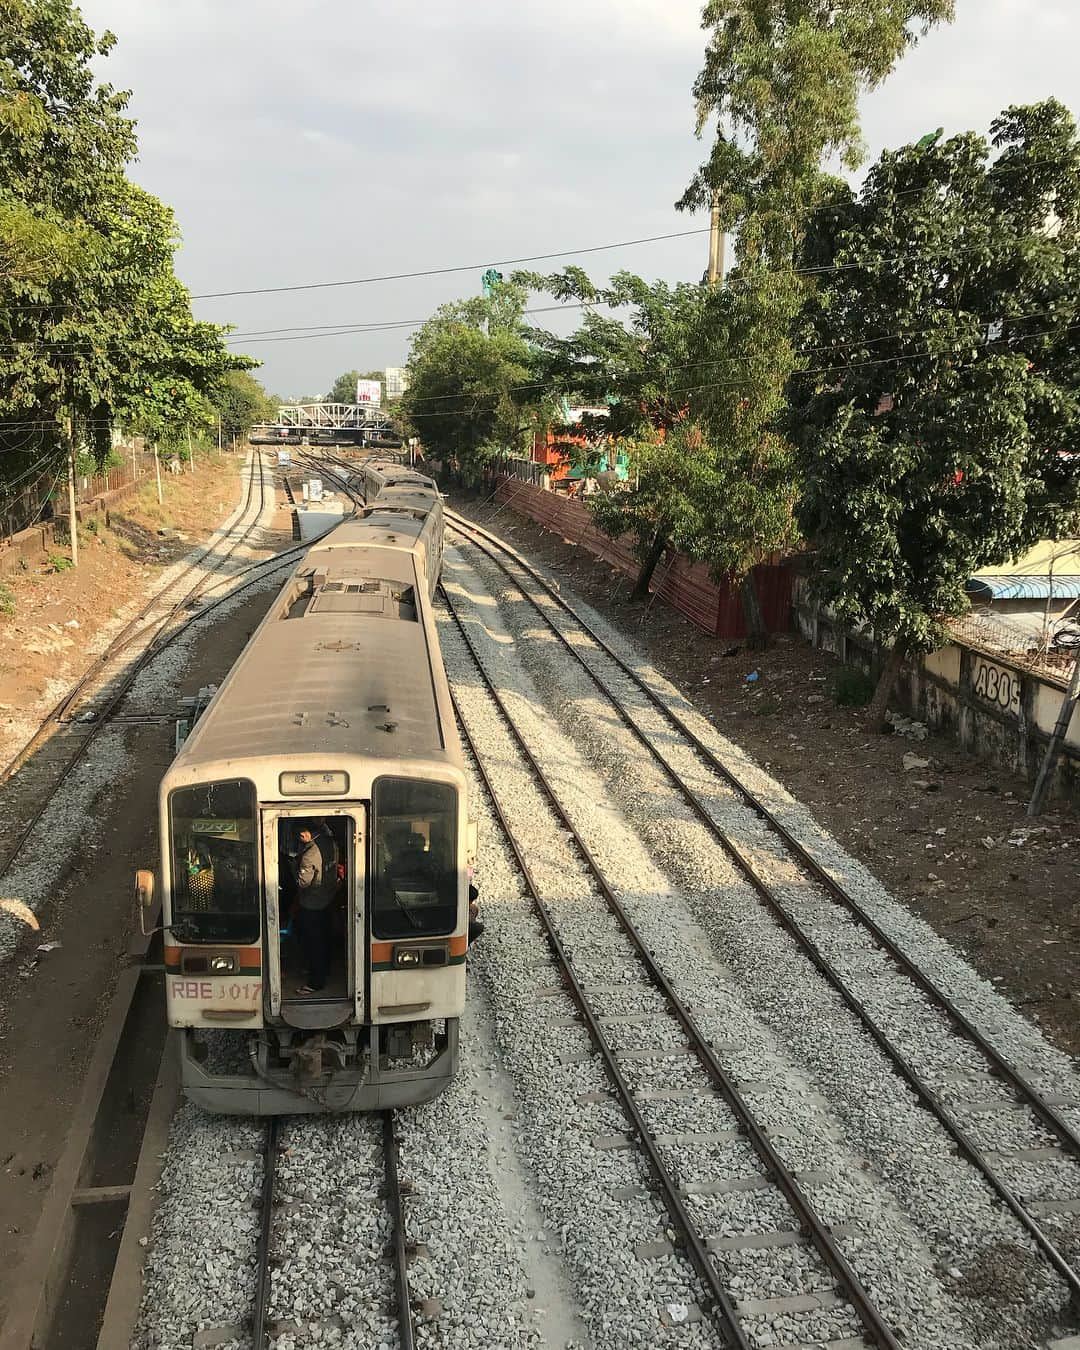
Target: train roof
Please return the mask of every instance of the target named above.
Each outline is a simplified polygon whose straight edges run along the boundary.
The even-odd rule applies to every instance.
[[[437,644],[418,561],[424,552],[416,547],[427,524],[403,513],[376,513],[345,522],[309,551],[192,732],[168,776],[187,781],[202,763],[210,771],[230,760],[230,773],[243,774],[241,761],[321,756],[395,760],[443,758],[457,765],[457,752],[448,754],[444,720],[452,717],[437,647],[433,666],[428,643]]]
[[[414,574],[411,553],[425,531],[426,521],[400,511],[381,511],[376,508],[360,516],[346,521],[310,548],[300,570],[308,572],[321,566],[333,568],[350,568],[362,575],[383,575],[395,579],[408,579]]]
[[[301,618],[277,620],[262,631],[257,660],[241,662],[195,727],[180,757],[188,763],[320,755],[363,756],[371,759],[428,757],[446,750],[442,724],[423,626],[419,622],[372,615],[367,623],[357,624],[355,613],[330,610]]]

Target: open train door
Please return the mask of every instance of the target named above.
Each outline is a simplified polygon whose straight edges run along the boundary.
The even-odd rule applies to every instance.
[[[312,804],[262,810],[262,834],[266,927],[266,1011],[269,1018],[302,1029],[332,1028],[365,1015],[364,966],[358,958],[365,950],[365,881],[366,811],[362,805],[335,806]],[[329,957],[324,987],[311,990],[309,916],[303,914],[297,877],[298,860],[306,845],[300,834],[309,828],[322,860],[322,909],[315,928],[323,933]]]

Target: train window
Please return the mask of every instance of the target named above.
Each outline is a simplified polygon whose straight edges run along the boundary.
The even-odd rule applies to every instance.
[[[447,934],[457,926],[458,911],[457,828],[457,794],[451,786],[432,782],[385,778],[377,781],[374,788],[374,873],[372,935],[380,939]]]
[[[170,821],[172,856],[172,929],[183,941],[258,942],[260,933],[257,856],[256,798],[254,785],[242,779],[179,788],[170,794]]]

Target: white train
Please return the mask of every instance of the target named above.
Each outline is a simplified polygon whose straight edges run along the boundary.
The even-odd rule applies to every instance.
[[[168,1019],[178,1029],[183,1087],[189,1098],[212,1111],[261,1114],[378,1109],[427,1101],[445,1087],[457,1068],[459,1018],[464,1010],[469,878],[475,846],[461,753],[431,607],[443,555],[443,512],[434,482],[407,468],[381,461],[362,469],[367,506],[308,550],[163,778],[160,795],[161,881]],[[325,986],[312,991],[295,930],[303,920],[298,862],[309,829],[320,853],[329,945]],[[143,906],[151,904],[153,873],[140,872],[137,885]]]

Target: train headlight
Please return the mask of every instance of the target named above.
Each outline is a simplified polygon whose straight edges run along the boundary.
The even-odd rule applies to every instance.
[[[237,959],[234,953],[214,955],[210,960],[210,972],[217,974],[232,974],[237,970]]]
[[[412,968],[421,966],[421,954],[419,950],[405,947],[396,949],[394,953],[394,965],[399,968]]]

